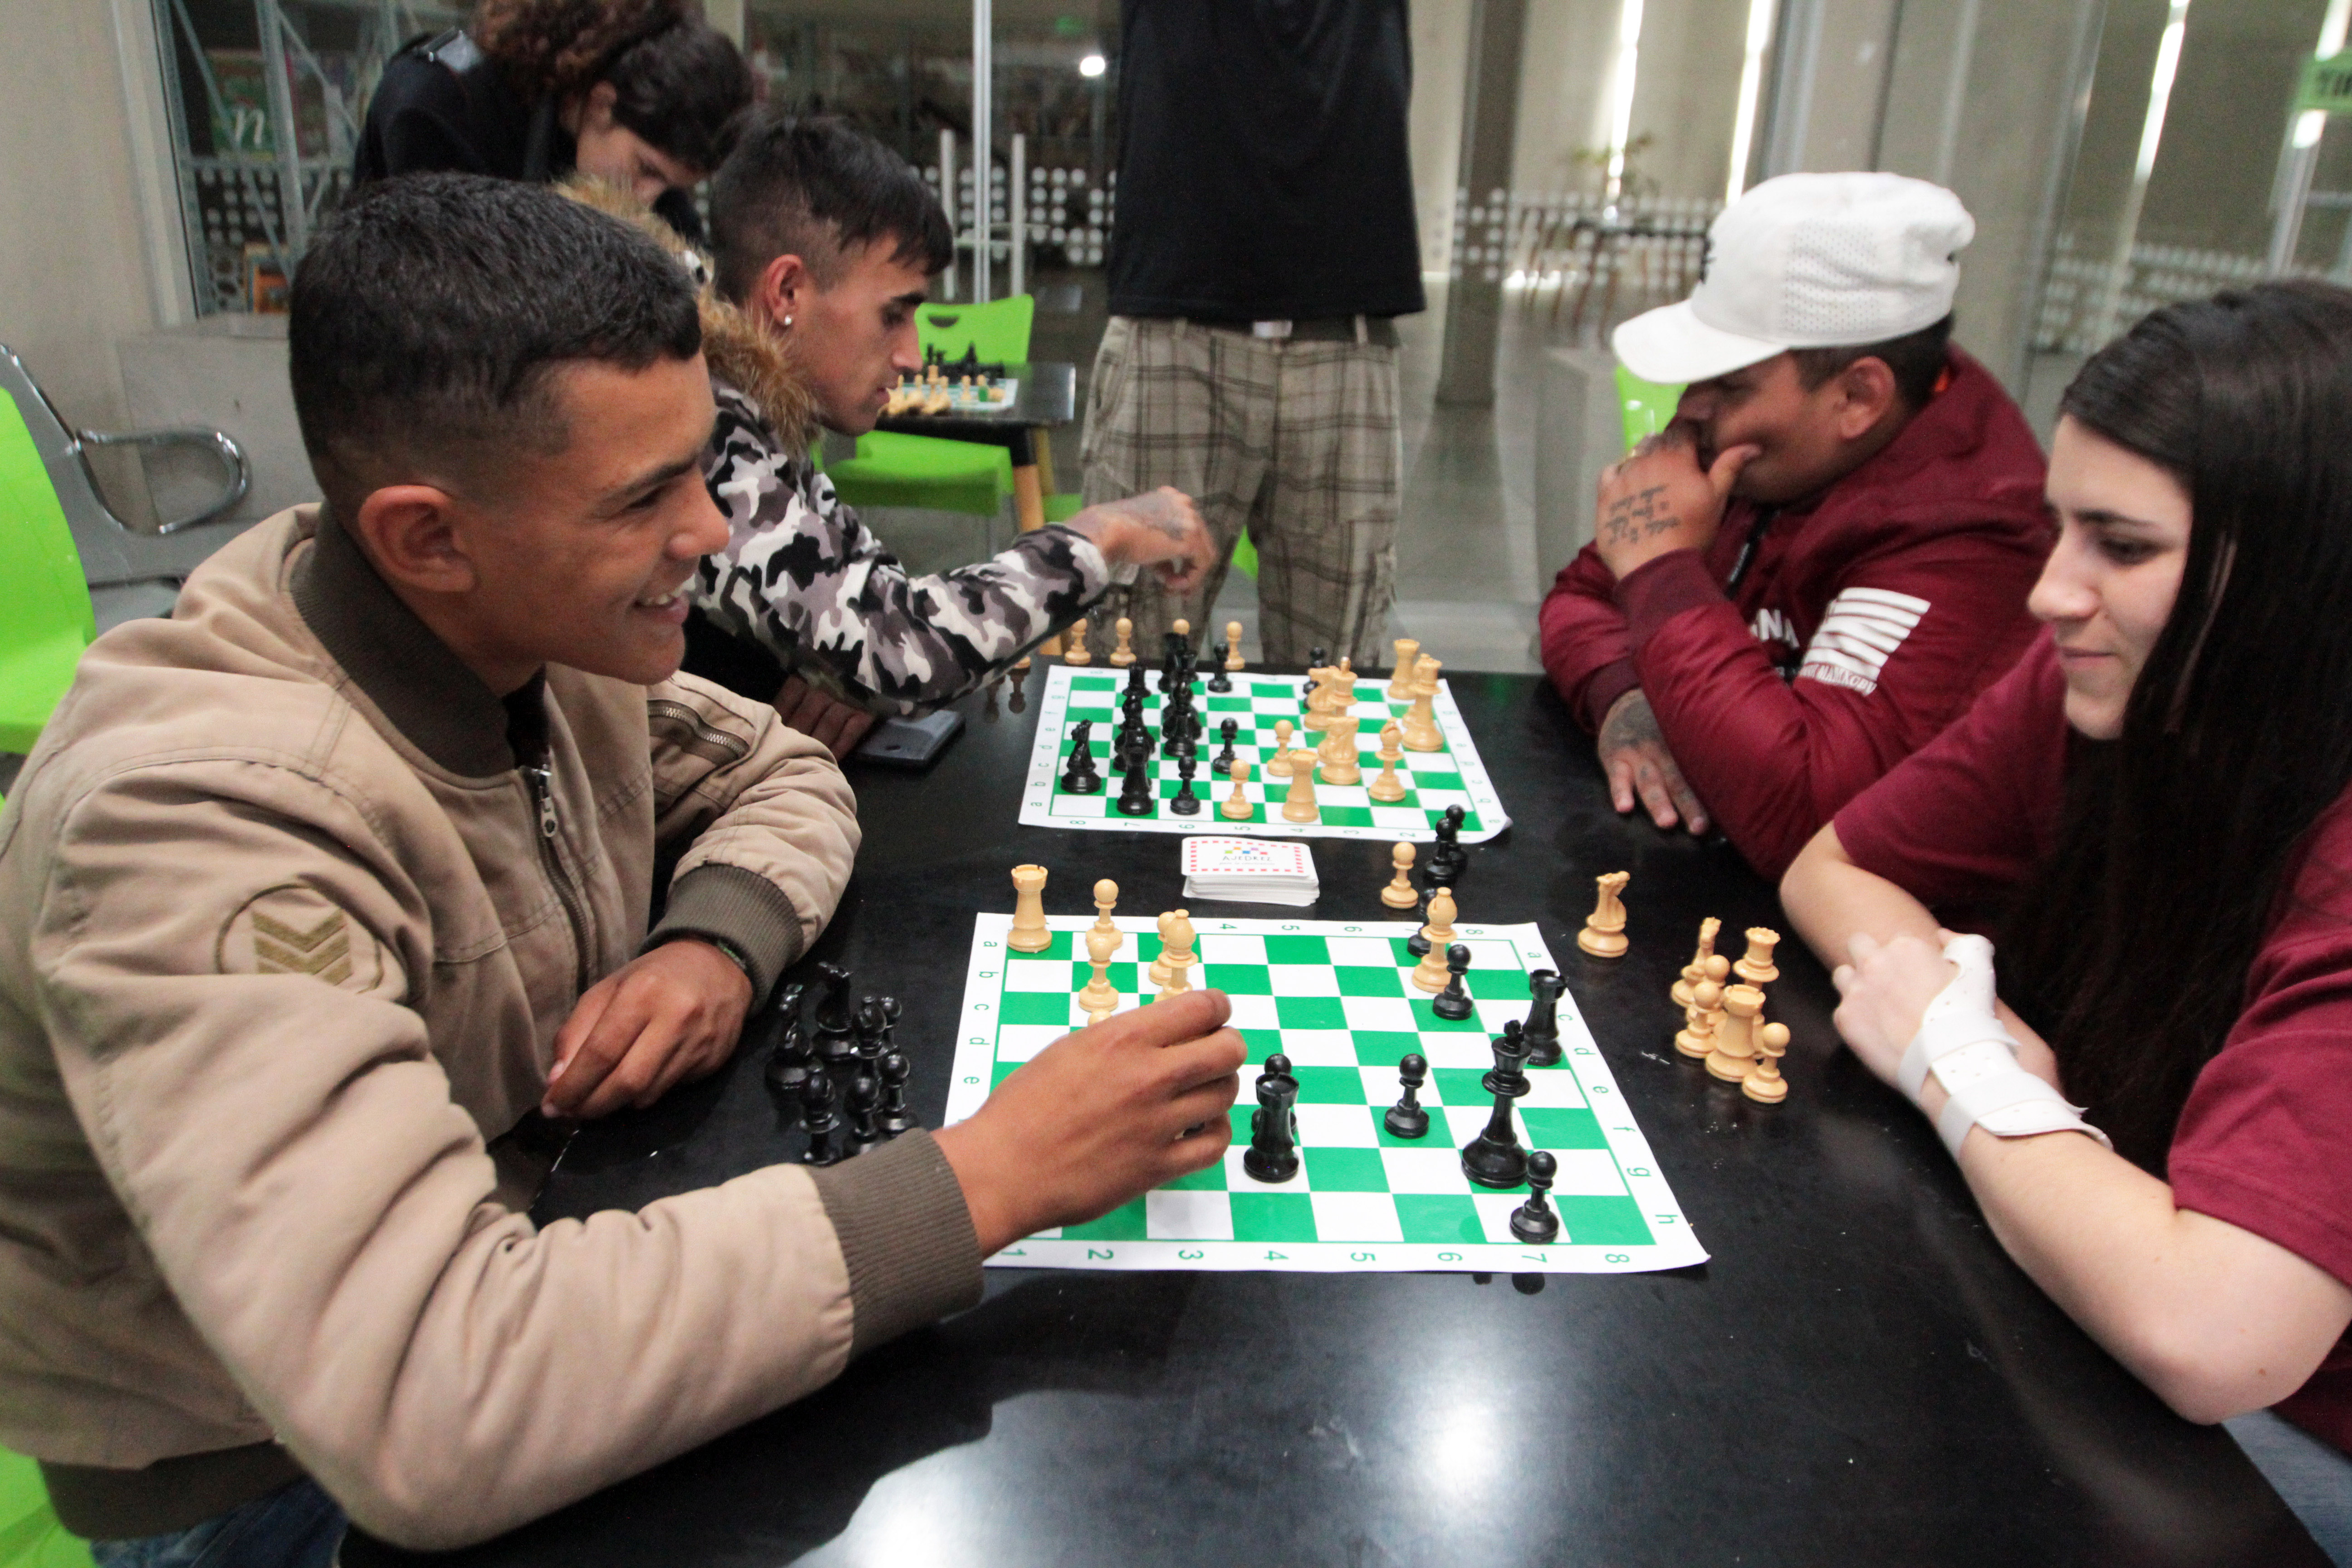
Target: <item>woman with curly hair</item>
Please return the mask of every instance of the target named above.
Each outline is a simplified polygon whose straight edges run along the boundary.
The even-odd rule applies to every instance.
[[[1781,885],[1786,910],[1843,992],[1836,1024],[1857,1055],[1933,1120],[1997,1237],[2053,1300],[2179,1414],[2229,1428],[2338,1563],[2352,1558],[2352,291],[2298,281],[2162,308],[2087,362],[2063,397],[2047,476],[2057,541],[2028,605],[2048,631],[1959,721],[1846,805],[1799,858]],[[2002,946],[1949,929],[1990,917]]]
[[[481,0],[467,27],[415,41],[388,62],[367,113],[355,166],[355,182],[443,169],[543,183],[576,171],[606,180],[647,203],[689,238],[699,238],[700,226],[686,192],[722,161],[753,95],[751,74],[733,42],[709,26],[688,0]]]

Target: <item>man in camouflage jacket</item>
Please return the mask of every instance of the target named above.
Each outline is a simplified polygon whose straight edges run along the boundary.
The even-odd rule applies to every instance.
[[[787,720],[846,752],[865,724],[844,721],[831,693],[864,714],[919,712],[975,689],[1084,614],[1116,580],[1149,564],[1179,588],[1208,564],[1212,544],[1192,501],[1172,489],[1105,504],[1030,534],[992,559],[937,574],[912,577],[815,468],[809,451],[819,426],[854,436],[871,429],[893,386],[921,365],[913,313],[950,254],[945,220],[930,193],[897,155],[835,121],[776,121],[746,136],[712,190],[719,294],[705,303],[706,342],[719,417],[703,459],[706,482],[730,526],[727,548],[703,560],[695,593],[698,610],[723,633],[765,648],[789,677],[775,697]]]

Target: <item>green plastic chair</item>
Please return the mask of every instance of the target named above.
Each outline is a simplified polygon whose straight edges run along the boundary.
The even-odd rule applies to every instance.
[[[0,752],[29,752],[69,684],[81,652],[97,635],[93,605],[70,530],[26,424],[14,398],[0,399]]]
[[[67,426],[17,356],[0,343],[0,752],[28,752],[70,682],[75,666],[103,619],[108,626],[138,616],[168,614],[186,567],[163,572],[153,555],[159,538],[219,519],[247,494],[251,472],[236,442],[217,431],[191,429],[109,434]],[[223,466],[223,490],[203,510],[148,531],[133,530],[109,509],[87,460],[89,447],[122,445],[191,446],[209,452]],[[220,541],[198,536],[194,561]]]
[[[837,494],[853,505],[929,508],[994,518],[1013,491],[1010,452],[1003,447],[891,431],[876,431],[858,437],[856,456],[829,468]],[[1024,294],[985,302],[927,304],[917,310],[918,339],[927,353],[934,349],[945,359],[961,359],[969,348],[985,362],[1026,363],[1034,311],[1034,297]]]
[[[66,1531],[52,1510],[37,1463],[29,1458],[0,1450],[0,1568],[95,1568],[87,1544]]]
[[[1083,495],[1069,493],[1060,493],[1044,497],[1044,514],[1047,523],[1058,523],[1066,521],[1085,508]]]
[[[935,348],[945,360],[961,359],[969,348],[980,361],[1019,363],[1027,362],[1034,314],[1034,298],[1024,293],[995,300],[960,304],[939,302],[923,305],[917,310],[918,340],[927,353]]]
[[[1620,404],[1625,450],[1630,453],[1642,440],[1664,429],[1674,418],[1684,386],[1652,383],[1639,377],[1621,363],[1614,370]]]

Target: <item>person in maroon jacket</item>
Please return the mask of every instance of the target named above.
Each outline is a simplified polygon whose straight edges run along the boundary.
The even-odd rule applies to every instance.
[[[2336,1562],[2352,1561],[2352,291],[2297,281],[2163,308],[2090,359],[2063,397],[2049,473],[2060,538],[2030,602],[2049,630],[1958,722],[1839,811],[1786,874],[1783,904],[1843,993],[1835,1023],[1858,1057],[1932,1119],[1997,1237],[2053,1300],[2181,1416],[2228,1427]],[[1997,987],[1991,944],[1945,928],[1979,923],[2001,934]]]
[[[2041,450],[2015,405],[1979,363],[1948,343],[1957,260],[1974,223],[1949,191],[1889,174],[1791,174],[1761,184],[1716,219],[1707,271],[1691,300],[1623,322],[1612,343],[1628,368],[1651,381],[1688,384],[1674,424],[1603,477],[1594,540],[1559,574],[1540,614],[1542,656],[1551,681],[1597,742],[1619,812],[1644,805],[1660,827],[1718,826],[1754,867],[1775,877],[1841,805],[1934,736],[2019,658],[2033,631],[2023,601],[2051,542]]]

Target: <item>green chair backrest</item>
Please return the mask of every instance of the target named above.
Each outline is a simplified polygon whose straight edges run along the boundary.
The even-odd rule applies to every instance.
[[[1629,453],[1642,439],[1664,430],[1674,418],[1684,386],[1648,383],[1620,363],[1615,371],[1625,448]]]
[[[1034,310],[1034,297],[1024,294],[982,302],[931,302],[917,309],[919,340],[925,352],[936,348],[944,359],[961,359],[970,347],[982,362],[1027,363]]]
[[[70,529],[23,415],[13,396],[0,395],[0,652],[55,635],[65,626],[77,626],[85,646],[96,637],[93,606]]]

